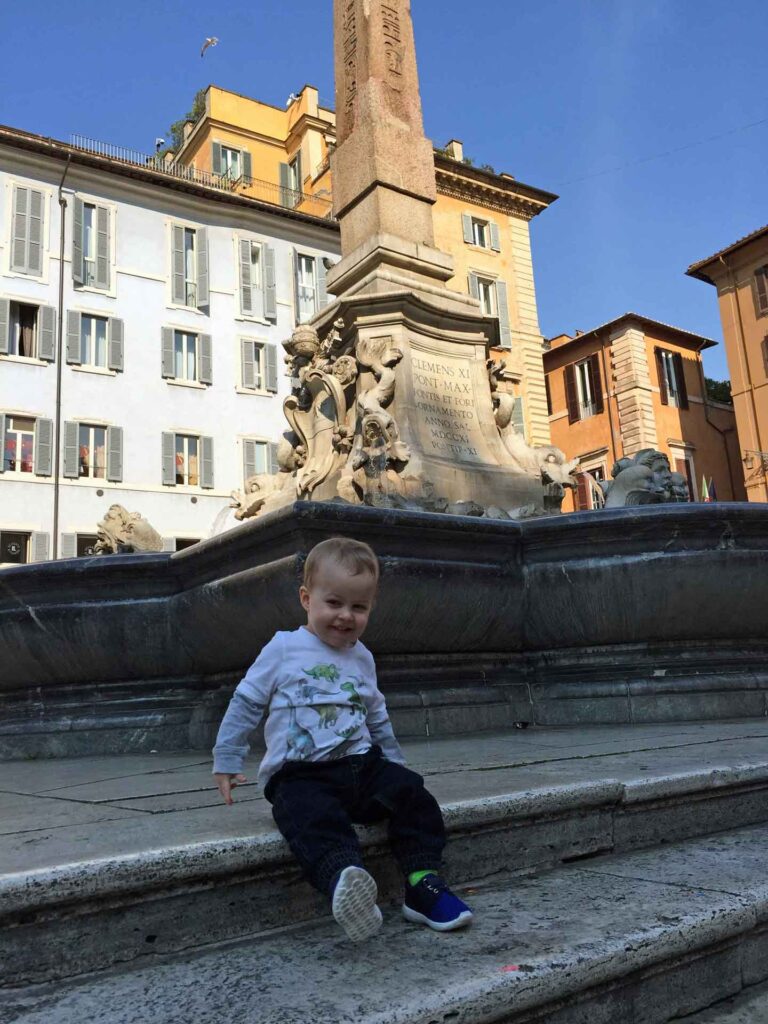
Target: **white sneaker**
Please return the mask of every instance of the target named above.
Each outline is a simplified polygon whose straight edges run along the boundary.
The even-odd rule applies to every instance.
[[[360,942],[374,935],[382,926],[382,914],[376,903],[377,897],[377,885],[372,876],[362,868],[355,866],[349,866],[342,871],[335,887],[332,900],[332,912],[335,919],[352,941]]]

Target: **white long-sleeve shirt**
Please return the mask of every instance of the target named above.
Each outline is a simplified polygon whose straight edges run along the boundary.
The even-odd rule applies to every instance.
[[[249,737],[267,713],[265,728],[266,753],[259,768],[258,779],[262,785],[288,761],[327,761],[367,751],[374,743],[380,746],[385,757],[400,764],[405,763],[390,722],[384,697],[378,688],[374,659],[366,647],[358,640],[352,648],[340,650],[327,645],[305,627],[292,631],[280,631],[267,643],[236,689],[220,727],[214,749],[214,772],[232,774],[240,773],[249,750]]]

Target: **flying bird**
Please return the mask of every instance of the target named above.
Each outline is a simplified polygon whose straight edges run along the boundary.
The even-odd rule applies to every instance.
[[[219,41],[217,37],[207,37],[202,47],[200,55],[202,59],[207,49],[216,45]]]

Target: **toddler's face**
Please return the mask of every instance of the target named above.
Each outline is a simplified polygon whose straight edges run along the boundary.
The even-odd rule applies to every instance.
[[[301,603],[307,614],[307,628],[326,644],[337,649],[343,649],[353,646],[365,630],[374,601],[376,590],[376,581],[370,573],[350,574],[344,566],[329,560],[318,565],[310,588],[302,586],[300,590]]]

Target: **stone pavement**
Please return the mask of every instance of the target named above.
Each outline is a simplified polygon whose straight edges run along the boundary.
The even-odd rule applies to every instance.
[[[0,784],[0,876],[74,863],[231,838],[252,837],[275,831],[269,807],[255,783],[237,789],[233,807],[224,806],[211,782],[210,760],[197,753],[151,754],[3,763]],[[576,729],[531,729],[402,743],[409,765],[422,774],[442,805],[485,797],[546,791],[553,787],[582,786],[598,779],[650,784],[680,776],[768,764],[768,722],[761,720],[729,722],[627,726],[593,726]],[[255,779],[258,755],[253,756],[246,774]]]

